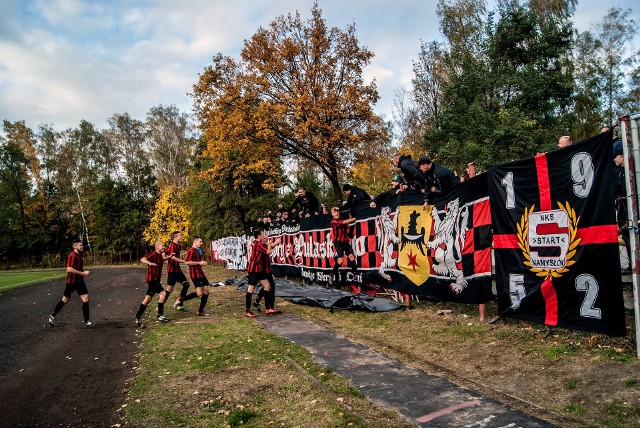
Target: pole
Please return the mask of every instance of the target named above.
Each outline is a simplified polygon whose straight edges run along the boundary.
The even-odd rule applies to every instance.
[[[639,202],[638,198],[637,185],[640,172],[638,169],[640,165],[640,144],[638,138],[638,119],[640,119],[640,113],[630,117],[628,116],[620,118],[623,153],[625,160],[624,166],[627,201],[627,208],[629,215],[630,240],[633,297],[634,303],[635,334],[636,340],[636,355],[640,359],[640,263],[638,251],[640,244],[638,240],[638,208]],[[628,126],[630,127],[631,135],[628,135]]]
[[[479,322],[483,322],[485,321],[486,311],[485,304],[480,304],[478,305],[479,315]],[[469,176],[469,178],[475,177],[476,174],[475,169],[475,162],[471,162],[467,164],[467,168]]]

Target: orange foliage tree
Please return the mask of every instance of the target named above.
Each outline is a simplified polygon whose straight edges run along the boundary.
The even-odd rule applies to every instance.
[[[375,81],[366,85],[361,74],[374,54],[358,43],[353,24],[344,31],[327,27],[320,8],[315,4],[312,9],[312,17],[304,23],[298,14],[278,17],[268,28],[261,28],[245,43],[239,63],[218,53],[213,59],[213,64],[207,67],[194,87],[194,103],[207,145],[204,156],[213,159],[212,167],[204,173],[214,182],[231,171],[235,186],[240,186],[247,175],[258,173],[266,175],[263,186],[268,189],[281,184],[279,161],[288,156],[295,156],[317,165],[332,185],[337,200],[342,196],[339,178],[353,159],[354,152],[357,148],[386,138],[386,129],[379,117],[373,113],[372,106],[379,99]]]

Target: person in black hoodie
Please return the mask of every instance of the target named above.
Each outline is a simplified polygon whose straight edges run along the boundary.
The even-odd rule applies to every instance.
[[[459,178],[455,175],[453,171],[448,168],[436,163],[431,160],[429,156],[420,156],[420,157],[417,163],[420,171],[424,176],[427,183],[427,192],[433,192],[448,193],[451,189],[455,187],[460,183]]]
[[[366,191],[356,186],[345,183],[342,189],[347,199],[341,210],[344,212],[348,211],[351,215],[355,217],[355,209],[358,204],[363,201],[371,201],[371,198]]]
[[[377,195],[370,204],[370,208],[374,208],[378,206],[389,206],[390,202],[394,199],[396,195],[402,191],[402,185],[404,181],[401,175],[395,175],[392,179],[392,187],[388,190]]]
[[[628,218],[626,191],[626,186],[622,140],[618,138],[613,141],[614,182],[614,190],[616,215],[617,221],[619,238],[623,241],[620,243],[624,245],[631,263],[630,236],[628,224]]]
[[[395,166],[400,169],[402,175],[407,186],[420,191],[424,192],[428,190],[425,176],[420,171],[416,162],[412,160],[411,155],[400,155],[399,153],[393,156],[392,162]]]
[[[294,212],[293,210],[299,207],[296,212],[301,213],[303,217],[308,217],[311,215],[317,215],[320,211],[320,206],[319,202],[317,198],[312,192],[308,191],[302,187],[299,187],[296,193],[296,198],[292,204],[288,211],[290,212]]]

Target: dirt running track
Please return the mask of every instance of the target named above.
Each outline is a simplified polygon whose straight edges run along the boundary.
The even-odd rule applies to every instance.
[[[90,269],[91,273],[86,282],[89,289],[91,318],[97,325],[87,329],[82,322],[81,302],[76,293],[57,316],[55,328],[45,327],[47,318],[64,291],[64,278],[7,292],[0,295],[0,409],[0,425],[7,427],[108,427],[121,422],[118,410],[125,401],[127,382],[136,363],[139,346],[133,316],[146,289],[144,270],[132,268],[112,268]]]

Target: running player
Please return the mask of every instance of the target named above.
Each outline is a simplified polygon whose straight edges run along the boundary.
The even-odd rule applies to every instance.
[[[136,326],[141,328],[141,318],[151,300],[156,293],[158,294],[158,311],[157,320],[162,323],[170,321],[164,314],[164,305],[167,295],[160,281],[161,279],[162,268],[164,261],[171,258],[172,254],[163,255],[165,248],[163,243],[159,241],[155,243],[154,249],[155,250],[143,257],[140,261],[148,266],[147,270],[146,279],[148,287],[143,300],[135,317]]]
[[[187,308],[183,306],[183,301],[187,294],[189,283],[180,267],[180,263],[185,263],[185,261],[179,258],[181,251],[180,241],[182,236],[179,231],[176,231],[171,234],[172,241],[166,251],[166,254],[172,254],[167,263],[167,272],[168,274],[166,291],[168,299],[176,283],[177,282],[181,283],[182,287],[180,294],[173,305],[174,308],[181,311],[188,312]]]
[[[83,269],[83,244],[81,240],[77,239],[72,242],[72,251],[69,255],[66,264],[67,277],[65,289],[60,302],[55,306],[54,310],[48,319],[49,326],[54,327],[55,317],[63,307],[69,300],[73,292],[77,292],[82,302],[82,308],[84,323],[87,327],[95,325],[89,318],[89,297],[88,290],[84,281],[84,277],[88,276],[90,272]]]
[[[189,271],[190,277],[197,292],[188,294],[182,301],[182,302],[192,299],[196,297],[200,297],[200,304],[196,316],[209,317],[208,313],[204,312],[205,307],[208,300],[209,290],[209,283],[204,273],[202,266],[207,265],[207,262],[203,260],[203,259],[200,247],[202,246],[203,241],[201,237],[195,235],[192,247],[187,252],[185,258],[185,262],[189,267]]]
[[[261,229],[254,231],[254,240],[252,244],[251,259],[247,267],[248,277],[248,287],[246,295],[245,307],[245,316],[253,318],[257,316],[251,310],[251,302],[253,293],[258,283],[263,286],[258,299],[264,294],[265,304],[265,310],[266,314],[276,314],[281,312],[273,306],[275,306],[275,283],[271,271],[271,262],[270,257],[273,247],[280,244],[280,238],[272,243]]]

